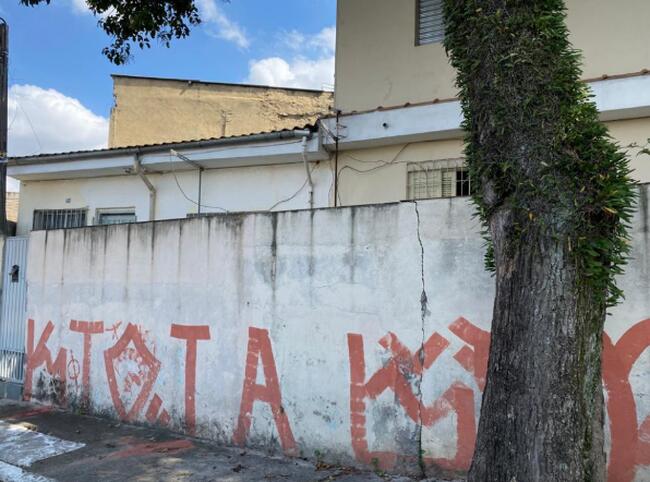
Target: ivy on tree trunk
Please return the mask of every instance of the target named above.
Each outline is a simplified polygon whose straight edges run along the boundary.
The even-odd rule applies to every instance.
[[[475,189],[473,199],[483,223],[488,244],[487,264],[497,277],[487,382],[484,393],[474,459],[469,474],[470,481],[596,481],[605,479],[604,416],[601,365],[602,334],[607,308],[622,299],[614,278],[623,271],[628,249],[628,226],[636,197],[625,154],[612,142],[581,79],[580,55],[569,43],[563,0],[445,0],[446,32],[445,46],[458,73],[457,79],[465,120],[467,162]]]

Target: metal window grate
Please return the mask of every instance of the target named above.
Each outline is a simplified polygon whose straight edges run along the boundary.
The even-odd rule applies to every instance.
[[[417,4],[417,24],[416,33],[417,45],[429,44],[443,41],[445,34],[443,0],[416,0]]]
[[[33,221],[33,230],[47,230],[73,228],[86,226],[87,210],[85,209],[56,209],[34,210]]]
[[[407,190],[409,199],[448,198],[446,197],[469,196],[471,193],[471,181],[467,170],[462,160],[444,160],[440,161],[428,161],[408,164]]]

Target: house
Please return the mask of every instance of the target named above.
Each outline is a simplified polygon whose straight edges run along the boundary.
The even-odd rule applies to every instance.
[[[115,77],[116,104],[111,117],[111,147],[101,150],[11,158],[8,173],[21,181],[21,204],[17,231],[20,235],[35,229],[176,218],[218,212],[282,210],[392,202],[401,200],[470,195],[471,183],[463,161],[462,116],[454,85],[454,74],[441,43],[443,36],[441,0],[338,0],[335,114],[325,115],[315,125],[288,127],[290,121],[312,121],[324,94],[167,80]],[[642,0],[624,0],[620,2],[568,0],[568,20],[574,45],[584,51],[584,81],[590,85],[602,117],[621,146],[643,145],[650,136],[650,34],[644,20],[650,17],[650,3]],[[193,99],[236,93],[249,97],[275,95],[278,103],[271,122],[246,107],[248,101],[221,108],[206,108],[194,117],[191,112],[199,102],[179,103],[186,90]],[[650,182],[650,158],[630,146],[630,158],[636,180]],[[307,110],[294,109],[290,100],[298,95],[312,97]],[[185,119],[198,118],[197,126],[186,127]],[[247,123],[254,115],[256,124]]]
[[[253,132],[280,130],[298,125],[313,124],[320,117],[329,113],[333,106],[333,96],[331,92],[307,89],[282,88],[252,85],[220,83],[191,80],[113,75],[113,89],[114,105],[111,112],[108,148],[241,135]]]

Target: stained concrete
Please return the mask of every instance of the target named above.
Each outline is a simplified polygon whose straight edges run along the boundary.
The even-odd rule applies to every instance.
[[[304,460],[265,456],[258,452],[236,448],[219,447],[198,439],[178,437],[168,432],[114,422],[110,420],[69,413],[42,406],[0,400],[0,423],[20,426],[37,436],[60,440],[81,447],[74,451],[36,461],[26,469],[0,462],[0,475],[11,480],[29,480],[42,482],[100,480],[104,482],[139,481],[253,482],[284,481],[317,482],[335,481],[340,482],[411,482],[413,479],[357,470],[352,468],[309,463]],[[9,450],[0,436],[0,459],[6,458]],[[32,450],[23,446],[22,453],[28,453]]]

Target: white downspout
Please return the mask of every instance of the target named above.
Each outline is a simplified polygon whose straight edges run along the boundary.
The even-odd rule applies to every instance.
[[[308,136],[304,136],[302,139],[302,155],[305,168],[309,185],[309,201],[310,209],[314,209],[314,184],[309,167],[309,163],[307,157],[308,143],[307,145]]]
[[[141,164],[140,155],[136,154],[134,157],[134,171],[140,178],[146,186],[149,191],[149,221],[155,221],[156,201],[156,196],[157,194],[156,189],[146,175],[143,169]]]

